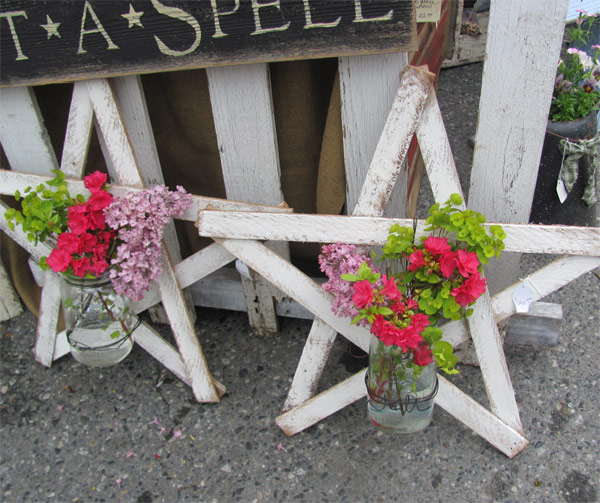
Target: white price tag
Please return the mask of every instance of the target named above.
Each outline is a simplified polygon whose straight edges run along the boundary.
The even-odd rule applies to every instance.
[[[568,195],[567,191],[566,190],[565,185],[562,179],[559,179],[556,188],[557,193],[561,204],[567,199]]]
[[[529,308],[534,299],[533,292],[525,283],[521,283],[515,290],[512,295],[513,301],[515,305],[517,313],[525,313],[529,311]]]
[[[236,269],[237,269],[240,274],[248,279],[252,279],[250,273],[248,266],[245,263],[238,259],[236,259],[235,264]]]

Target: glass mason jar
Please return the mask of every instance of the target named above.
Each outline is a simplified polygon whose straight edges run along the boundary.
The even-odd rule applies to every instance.
[[[139,320],[131,310],[125,297],[117,294],[114,290],[108,274],[89,279],[63,274],[61,291],[67,339],[70,345],[72,356],[78,361],[86,365],[96,367],[105,367],[117,364],[129,354],[133,346],[132,333],[139,324]]]
[[[387,346],[376,337],[372,336],[369,351],[369,365],[366,380],[368,395],[368,417],[372,424],[383,431],[394,434],[406,434],[418,432],[426,428],[431,421],[434,404],[434,400],[438,387],[436,362],[434,362],[423,368],[420,374],[416,376],[407,356],[400,347],[392,345]]]

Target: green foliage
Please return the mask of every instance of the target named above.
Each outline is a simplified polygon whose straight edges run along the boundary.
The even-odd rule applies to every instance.
[[[557,67],[557,77],[553,93],[550,111],[550,118],[553,122],[562,121],[570,121],[587,116],[600,107],[600,88],[594,76],[594,69],[598,64],[599,52],[597,48],[593,57],[583,51],[572,53],[564,52]],[[569,49],[585,46],[590,39],[595,18],[580,11],[578,18],[566,31],[566,44]]]
[[[49,238],[57,235],[67,229],[67,216],[69,206],[76,204],[77,200],[70,197],[66,185],[64,173],[58,170],[54,170],[55,177],[44,184],[40,184],[34,189],[27,187],[22,195],[18,190],[15,194],[15,199],[21,203],[21,211],[12,208],[6,211],[5,216],[9,228],[14,231],[15,223],[21,225],[27,236],[27,239],[35,244],[39,242],[44,242]]]
[[[429,209],[429,216],[425,222],[429,225],[424,230],[435,235],[441,235],[445,232],[450,233],[449,240],[454,239],[460,247],[472,252],[476,252],[481,264],[487,264],[492,256],[498,258],[504,247],[503,241],[506,235],[501,226],[497,225],[490,226],[488,235],[484,226],[485,218],[481,213],[470,210],[462,210],[458,208],[462,203],[462,197],[457,194],[453,194],[443,207],[438,202]]]

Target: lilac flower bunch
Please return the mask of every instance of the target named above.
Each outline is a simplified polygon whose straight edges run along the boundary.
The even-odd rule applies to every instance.
[[[117,255],[111,260],[110,277],[116,292],[127,296],[136,301],[141,300],[151,281],[158,279],[162,272],[161,244],[165,227],[174,216],[180,216],[191,203],[192,198],[182,187],[177,186],[176,191],[170,191],[163,185],[158,185],[136,193],[129,193],[123,197],[116,198],[104,212],[108,226],[117,231],[120,244],[117,248]]]
[[[360,267],[365,261],[374,273],[378,273],[379,269],[373,267],[371,260],[368,256],[354,245],[341,243],[335,243],[322,246],[322,252],[319,256],[319,260],[320,270],[326,274],[328,281],[322,285],[322,288],[334,295],[331,305],[331,311],[335,313],[340,317],[348,317],[353,318],[359,313],[352,299],[352,296],[354,292],[352,283],[342,279],[341,276],[345,274],[352,274],[356,275]],[[358,325],[366,324],[364,319]]]

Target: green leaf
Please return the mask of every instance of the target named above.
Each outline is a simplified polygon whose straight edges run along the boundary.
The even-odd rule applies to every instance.
[[[353,274],[348,273],[346,274],[341,275],[341,279],[345,280],[346,281],[353,282],[361,280],[361,278]]]
[[[111,338],[114,339],[118,338],[120,335],[120,331],[118,330],[114,330],[110,335]]]

